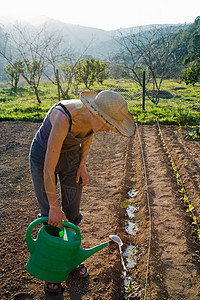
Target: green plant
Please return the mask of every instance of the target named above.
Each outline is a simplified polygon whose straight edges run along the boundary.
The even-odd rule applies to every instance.
[[[186,109],[182,107],[178,107],[175,118],[176,118],[177,122],[179,125],[180,126],[187,126],[187,125],[192,123],[193,121],[193,116],[191,114],[190,110]]]
[[[185,135],[184,139],[189,140],[199,140],[200,138],[200,131],[198,126],[195,126],[193,131],[190,133]]]
[[[197,225],[197,221],[196,216],[193,216],[193,220],[192,224],[195,225]]]
[[[134,255],[136,251],[136,247],[133,247],[132,251],[131,249],[131,254]]]
[[[89,89],[90,89],[91,86],[93,86],[95,81],[96,81],[101,84],[103,84],[103,82],[107,77],[108,79],[108,72],[106,72],[107,67],[107,63],[103,62],[102,63],[99,59],[95,60],[94,58],[88,58],[84,61],[79,61],[76,68],[76,81],[79,83],[77,84],[84,83],[85,87]]]
[[[20,75],[23,71],[24,69],[24,65],[23,61],[17,60],[11,64],[6,65],[6,68],[5,66],[4,70],[10,80],[10,82],[15,91],[17,90],[18,82],[19,84]]]
[[[127,286],[130,291],[132,291],[134,287],[135,284],[134,281],[133,282],[130,278],[129,284]]]
[[[183,194],[185,193],[185,189],[184,188],[180,188],[182,189],[178,191]]]
[[[186,85],[191,84],[194,86],[198,81],[200,76],[200,63],[198,62],[193,62],[188,68],[183,71],[182,79],[183,79],[186,84]]]
[[[182,196],[181,199],[182,200],[186,203],[190,202],[189,201],[189,197],[185,196],[187,195],[185,193],[183,198]]]
[[[194,206],[191,204],[189,204],[188,207],[189,208],[185,211],[188,212],[192,212],[194,210]]]

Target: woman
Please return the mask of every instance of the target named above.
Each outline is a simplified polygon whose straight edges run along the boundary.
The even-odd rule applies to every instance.
[[[80,211],[80,203],[82,187],[88,184],[89,180],[86,168],[86,162],[90,147],[92,142],[93,134],[102,131],[108,132],[112,130],[124,136],[133,136],[135,129],[135,125],[132,115],[129,113],[126,101],[121,95],[113,91],[106,90],[99,93],[91,92],[82,92],[79,100],[64,100],[54,105],[48,112],[31,145],[30,158],[30,165],[33,184],[35,192],[41,212],[41,216],[49,216],[48,224],[60,227],[62,223],[62,220],[71,222],[78,225],[82,218]],[[82,265],[74,271],[81,277],[85,277],[88,275],[86,266]],[[46,291],[61,291],[61,285],[46,283]],[[60,207],[56,190],[57,178],[59,178],[61,194],[62,207]]]

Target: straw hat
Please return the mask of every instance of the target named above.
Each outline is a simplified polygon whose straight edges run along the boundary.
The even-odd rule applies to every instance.
[[[131,114],[128,110],[128,107],[125,99],[121,95],[116,92],[109,90],[105,90],[99,93],[93,92],[82,92],[80,96],[81,100],[90,111],[101,119],[105,123],[110,126],[111,129],[121,135],[129,137],[133,135],[135,131],[135,124],[133,118]]]

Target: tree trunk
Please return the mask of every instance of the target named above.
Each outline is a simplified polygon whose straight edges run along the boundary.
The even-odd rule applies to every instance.
[[[60,88],[59,75],[58,69],[56,69],[56,79],[57,83],[58,95],[58,101],[60,101]]]
[[[60,85],[60,90],[62,95],[62,99],[69,99],[69,94],[68,96],[69,90],[70,89],[64,90]]]
[[[36,86],[34,86],[35,93],[38,103],[41,104],[40,98],[39,97],[38,90]]]

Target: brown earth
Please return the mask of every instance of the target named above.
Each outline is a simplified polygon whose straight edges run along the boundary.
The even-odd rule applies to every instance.
[[[197,227],[192,224],[192,218],[190,213],[186,212],[187,207],[181,199],[180,187],[176,183],[176,177],[172,169],[169,157],[162,145],[158,132],[157,124],[152,126],[140,126],[134,137],[127,139],[112,133],[98,133],[94,139],[88,160],[88,169],[90,177],[90,183],[84,188],[81,207],[84,217],[80,226],[82,237],[82,248],[89,248],[108,240],[110,234],[117,234],[123,241],[123,253],[129,245],[135,245],[137,249],[137,265],[126,272],[135,284],[129,293],[125,293],[123,287],[123,270],[117,245],[107,247],[89,258],[86,262],[90,276],[86,279],[75,279],[71,274],[63,284],[65,291],[62,299],[117,299],[200,299],[200,268],[199,243],[195,235],[190,232]],[[32,185],[29,170],[28,155],[31,141],[40,124],[24,122],[0,122],[0,131],[0,197],[1,216],[0,223],[0,283],[0,299],[50,299],[44,294],[43,287],[44,283],[28,274],[25,267],[29,254],[25,240],[25,235],[27,227],[36,217],[39,212]],[[173,126],[162,126],[162,132],[176,164],[188,195],[195,208],[194,212],[200,223],[200,157],[199,153],[200,145],[198,141],[187,141],[183,139],[188,129],[183,129]],[[128,234],[125,229],[127,218],[126,208],[120,208],[120,203],[128,197],[127,192],[133,188],[137,189],[139,194],[133,199],[138,208],[133,220],[137,223],[138,231],[135,235]],[[138,132],[141,139],[144,156],[147,177],[145,177],[143,160]],[[149,215],[148,198],[150,203],[150,218]],[[148,259],[149,248],[150,254]]]

